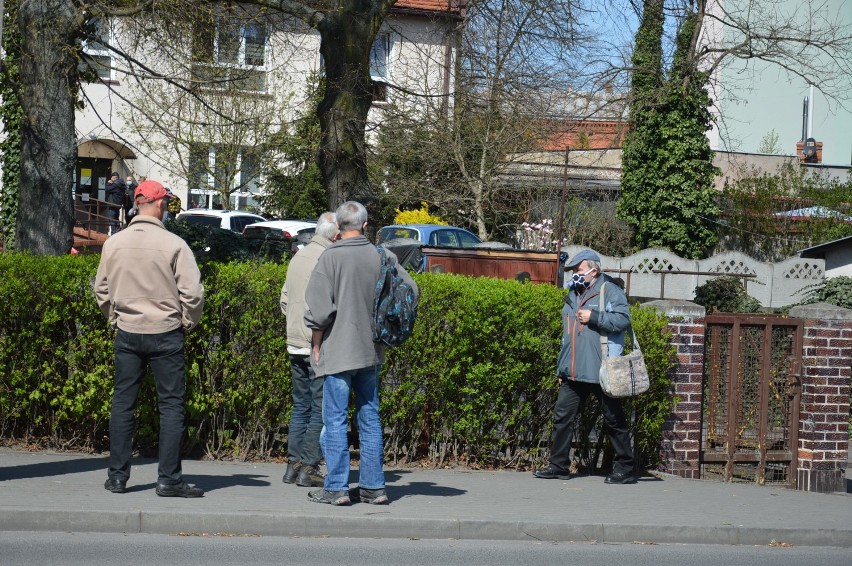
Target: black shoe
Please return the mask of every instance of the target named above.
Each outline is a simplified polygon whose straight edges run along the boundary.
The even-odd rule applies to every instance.
[[[156,487],[156,495],[164,497],[172,497],[195,498],[201,497],[205,494],[202,489],[190,485],[184,481],[177,484],[166,484],[158,483]]]
[[[350,496],[352,500],[375,505],[386,505],[390,503],[385,489],[378,489],[372,490],[358,487],[350,491]]]
[[[303,487],[322,487],[324,484],[324,476],[322,475],[317,467],[305,465],[300,468],[296,482],[297,485]]]
[[[313,502],[329,504],[336,506],[344,506],[352,504],[348,490],[338,491],[328,491],[324,489],[309,492],[308,499]]]
[[[126,481],[110,478],[108,478],[105,483],[104,486],[105,489],[113,493],[126,493]]]
[[[288,462],[286,470],[282,480],[284,483],[291,484],[295,482],[300,470],[301,466],[301,462],[298,461],[294,462]]]
[[[637,483],[637,479],[632,472],[613,472],[605,478],[604,482],[607,484],[633,484]]]
[[[558,468],[551,464],[544,468],[538,469],[533,472],[534,477],[542,479],[559,479],[566,480],[571,479],[570,473],[564,470]]]

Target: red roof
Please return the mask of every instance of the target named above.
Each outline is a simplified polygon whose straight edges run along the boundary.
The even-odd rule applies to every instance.
[[[398,0],[394,6],[396,8],[421,11],[438,12],[444,12],[459,13],[463,12],[466,6],[466,0]]]

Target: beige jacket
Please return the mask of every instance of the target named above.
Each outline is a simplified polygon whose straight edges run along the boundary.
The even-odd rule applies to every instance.
[[[332,245],[332,241],[321,235],[317,234],[312,237],[311,242],[296,254],[289,263],[285,282],[281,292],[280,301],[281,310],[286,318],[288,349],[309,349],[311,345],[311,339],[312,331],[306,327],[303,318],[306,309],[305,292],[309,279],[322,253]]]
[[[143,334],[159,334],[182,327],[187,330],[195,326],[201,318],[204,300],[204,290],[200,280],[200,273],[192,252],[184,240],[165,229],[159,220],[151,216],[135,216],[127,228],[108,238],[104,245],[95,281],[94,292],[99,306],[112,325],[127,332]]]

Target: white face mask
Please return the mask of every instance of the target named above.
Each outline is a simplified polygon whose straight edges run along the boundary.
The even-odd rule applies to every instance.
[[[578,290],[583,290],[589,285],[586,281],[586,277],[595,269],[590,269],[584,273],[575,273],[573,274],[569,283],[569,287]]]

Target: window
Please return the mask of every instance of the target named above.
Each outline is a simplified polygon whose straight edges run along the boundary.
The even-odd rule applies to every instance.
[[[196,28],[194,36],[193,56],[196,62],[194,70],[198,80],[207,82],[210,88],[226,89],[232,87],[239,91],[266,92],[266,71],[265,66],[267,31],[265,25],[258,23],[245,23],[239,24],[226,18],[217,18],[214,29]]]
[[[249,148],[238,148],[235,152],[224,147],[196,144],[190,149],[188,178],[189,197],[190,203],[204,202],[208,204],[208,196],[212,196],[214,201],[209,207],[220,204],[219,195],[224,191],[230,192],[230,208],[240,210],[257,205],[253,193],[258,190],[259,165],[256,153]]]
[[[99,80],[112,80],[111,56],[108,47],[110,40],[110,24],[109,20],[98,18],[92,18],[87,23],[88,38],[83,43],[83,58],[80,64],[80,70],[84,77],[88,76],[86,71],[92,70],[96,73]]]
[[[458,239],[459,237],[461,247],[466,248],[475,247],[480,241],[478,238],[466,232],[459,231],[457,233]]]
[[[387,85],[390,81],[389,71],[390,65],[390,52],[391,46],[389,34],[378,34],[375,39],[370,52],[370,73],[372,81],[373,95],[374,102],[387,102]]]

